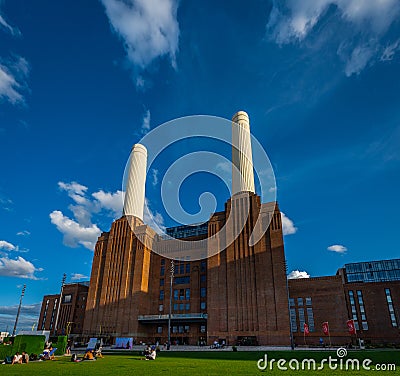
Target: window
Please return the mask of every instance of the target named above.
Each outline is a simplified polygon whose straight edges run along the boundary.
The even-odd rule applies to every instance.
[[[291,308],[290,311],[290,316],[291,326],[292,332],[297,332],[297,325],[296,316],[296,312],[295,308]]]
[[[298,298],[297,300],[298,302],[298,306],[303,306],[303,299],[302,298]]]
[[[206,308],[206,302],[202,301],[200,305],[201,310],[205,310]]]
[[[186,273],[189,274],[190,272],[190,265],[188,262],[186,265]]]
[[[72,300],[72,295],[70,294],[68,295],[64,295],[63,299],[63,303],[70,303]]]
[[[385,291],[386,298],[389,312],[389,314],[391,321],[392,327],[396,327],[398,326],[394,309],[392,300],[391,293],[389,288],[386,288]]]
[[[160,293],[159,300],[164,300],[164,290],[160,290]]]
[[[185,289],[180,289],[179,298],[179,300],[184,300],[185,298]]]
[[[185,298],[186,300],[190,300],[190,288],[187,288],[185,291]]]
[[[311,297],[307,297],[306,300],[306,304],[307,306],[311,306],[312,304],[312,302]]]
[[[185,269],[185,264],[181,263],[183,264],[180,264],[180,274],[184,274],[185,272],[184,267]]]
[[[164,279],[160,279],[160,286],[164,286]]]
[[[160,304],[159,307],[159,311],[162,312],[163,310],[163,304]]]
[[[302,332],[304,331],[304,327],[305,319],[304,310],[303,308],[299,308],[298,311],[299,317],[300,331]]]
[[[174,283],[177,284],[189,284],[190,282],[190,276],[186,276],[182,277],[175,277],[174,279]]]
[[[178,304],[176,303],[174,303],[173,308],[174,311],[177,311],[178,309]]]
[[[289,303],[290,307],[294,307],[295,306],[295,302],[294,298],[289,298]]]
[[[161,329],[163,329],[162,326],[158,326],[157,329],[157,333],[160,334],[161,334],[163,330]]]
[[[190,331],[190,327],[188,326],[184,326],[184,332],[187,333]]]
[[[179,290],[175,289],[174,291],[173,298],[174,296],[174,300],[178,300],[179,298]]]
[[[165,259],[161,259],[161,265],[165,265]]]
[[[365,321],[363,321],[362,324],[362,329],[364,330],[368,330],[368,323]]]
[[[184,303],[180,303],[179,306],[179,310],[182,311],[184,310],[185,304]]]
[[[175,333],[177,333],[177,326],[173,326],[172,328],[172,332]]]
[[[313,314],[313,309],[311,308],[307,308],[307,315],[309,328],[310,332],[314,332],[315,328],[315,326]]]
[[[190,303],[186,303],[185,308],[186,311],[190,311]]]
[[[206,289],[205,287],[201,287],[200,291],[200,295],[202,298],[206,297]]]
[[[201,272],[205,272],[206,270],[206,261],[201,261],[201,265],[200,268]]]
[[[162,266],[160,269],[160,275],[163,276],[165,275],[165,266]]]
[[[205,325],[201,325],[200,327],[200,331],[201,333],[205,333],[206,331],[206,326]]]
[[[206,282],[206,274],[205,276],[204,274],[200,276],[200,282]]]

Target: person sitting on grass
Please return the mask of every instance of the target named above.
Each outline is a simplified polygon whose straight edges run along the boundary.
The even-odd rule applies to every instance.
[[[94,351],[92,350],[88,350],[85,354],[83,358],[83,360],[89,360],[93,361],[97,359],[95,358],[94,354]]]
[[[145,356],[145,359],[148,360],[155,360],[156,358],[156,350],[154,349],[152,350],[151,350],[149,354]]]
[[[22,353],[22,363],[29,363],[29,356],[24,350]]]
[[[100,346],[95,352],[95,358],[103,358],[102,351],[102,347]]]
[[[16,352],[16,353],[13,358],[11,365],[12,363],[12,365],[17,363],[22,364],[22,355],[18,353],[20,352]]]

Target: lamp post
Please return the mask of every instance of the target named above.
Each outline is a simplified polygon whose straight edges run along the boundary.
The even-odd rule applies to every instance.
[[[285,260],[286,279],[286,285],[288,301],[288,305],[289,321],[290,335],[290,339],[291,349],[294,350],[294,341],[293,337],[292,326],[290,302],[290,298],[288,282],[288,268]]]
[[[19,305],[15,322],[12,335],[14,337],[16,335],[16,331],[19,317],[21,309],[23,296],[24,296],[26,288],[26,286],[24,283],[21,293]]]
[[[169,307],[168,326],[168,338],[167,349],[170,349],[171,343],[171,325],[172,307],[172,303],[173,287],[174,267],[174,262],[172,258],[171,262],[170,271],[170,296]]]
[[[63,290],[66,279],[66,274],[64,273],[63,275],[61,287],[59,300],[57,310],[56,318],[55,322],[53,335],[55,336],[57,332],[57,327],[60,310],[63,293]]]

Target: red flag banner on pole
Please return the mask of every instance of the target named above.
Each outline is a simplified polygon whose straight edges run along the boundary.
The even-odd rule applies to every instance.
[[[354,324],[354,320],[348,320],[347,323],[348,330],[350,334],[356,334],[356,329]]]
[[[322,325],[323,332],[325,335],[329,335],[330,334],[329,331],[329,326],[328,322],[323,322]]]
[[[309,328],[307,323],[304,323],[304,335],[309,335],[310,331],[309,333]]]

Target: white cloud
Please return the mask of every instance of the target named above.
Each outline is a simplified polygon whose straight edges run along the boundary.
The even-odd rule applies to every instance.
[[[92,194],[92,195],[97,201],[101,209],[111,210],[116,216],[121,216],[122,214],[124,198],[124,193],[118,189],[115,193],[107,192],[102,191],[104,190],[100,190]]]
[[[0,100],[4,99],[8,101],[12,104],[23,103],[24,101],[23,92],[26,88],[26,79],[29,73],[29,65],[27,61],[22,57],[16,56],[11,60],[7,62],[0,62]]]
[[[6,250],[7,251],[11,251],[16,250],[17,247],[11,243],[8,242],[3,240],[0,240],[0,249]]]
[[[147,110],[144,115],[143,117],[141,129],[141,133],[144,134],[148,133],[148,132],[150,129],[150,124],[151,114],[149,110]]]
[[[18,236],[29,236],[31,233],[29,231],[25,230],[21,231],[20,231],[15,234]]]
[[[281,216],[282,224],[283,235],[290,235],[296,233],[298,229],[294,225],[293,221],[286,216],[283,212],[281,212]]]
[[[382,0],[378,1],[362,0],[317,0],[309,1],[287,0],[283,1],[274,0],[273,6],[267,26],[268,33],[274,41],[280,45],[304,41],[323,18],[335,16],[339,21],[324,23],[323,28],[330,28],[329,36],[332,40],[326,41],[323,45],[332,42],[334,38],[339,36],[340,42],[338,54],[345,62],[345,74],[349,76],[360,73],[368,64],[372,64],[385,48],[380,44],[380,39],[387,31],[391,25],[400,15],[400,2],[396,0]],[[348,46],[347,50],[342,48],[343,41]]]
[[[81,245],[88,249],[93,250],[97,240],[101,233],[101,230],[94,223],[89,226],[84,226],[77,222],[64,215],[61,211],[56,210],[49,214],[51,221],[64,236],[63,243],[70,247],[76,247],[79,245]]]
[[[152,185],[155,186],[158,184],[158,171],[157,169],[153,169],[151,170],[152,176]]]
[[[306,278],[310,278],[310,275],[305,271],[294,270],[290,272],[288,276],[288,279],[295,279]]]
[[[328,250],[336,253],[343,254],[347,252],[347,248],[345,246],[341,245],[334,245],[330,246],[326,249]]]
[[[71,280],[74,281],[85,279],[89,279],[90,277],[83,274],[77,273],[72,273],[71,276]]]
[[[148,225],[153,228],[156,232],[165,232],[166,228],[164,224],[164,220],[161,214],[156,211],[153,212],[150,206],[150,202],[148,198],[145,198],[145,203],[143,219],[144,223]]]
[[[0,257],[0,276],[13,277],[32,279],[36,280],[37,278],[34,273],[37,271],[42,271],[42,268],[37,268],[30,262],[19,256],[15,259],[11,259],[7,257]]]
[[[111,25],[113,29],[118,35],[122,39],[127,56],[130,62],[142,69],[146,68],[149,64],[159,57],[168,56],[172,66],[176,68],[176,53],[178,49],[179,37],[179,26],[177,20],[177,15],[178,1],[174,0],[101,0],[104,6]]]

